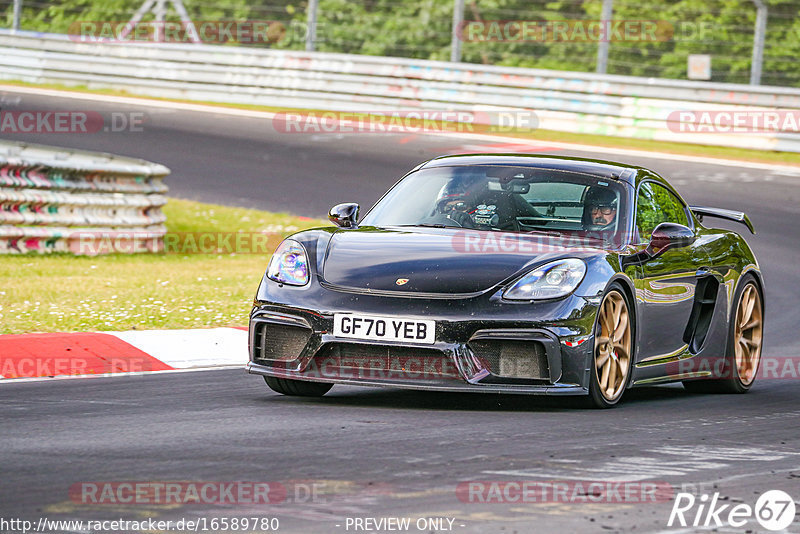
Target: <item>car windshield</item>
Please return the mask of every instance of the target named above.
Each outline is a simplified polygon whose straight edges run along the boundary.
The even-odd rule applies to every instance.
[[[585,173],[554,169],[508,166],[477,165],[428,168],[412,173],[390,190],[372,209],[360,224],[378,227],[407,226],[459,227],[489,231],[524,232],[591,233],[606,241],[616,241],[625,229],[627,205],[622,186],[615,180]]]

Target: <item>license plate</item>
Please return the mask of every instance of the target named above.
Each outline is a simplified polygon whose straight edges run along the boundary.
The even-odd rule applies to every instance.
[[[394,341],[410,343],[429,344],[435,343],[435,320],[415,320],[392,317],[373,316],[350,314],[334,314],[334,336],[367,340],[388,341]]]

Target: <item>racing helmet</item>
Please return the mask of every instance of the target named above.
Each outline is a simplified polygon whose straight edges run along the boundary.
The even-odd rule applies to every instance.
[[[446,214],[455,211],[466,211],[467,199],[475,185],[479,181],[479,177],[460,176],[452,179],[442,187],[435,204],[435,212]]]
[[[614,191],[604,187],[598,186],[591,186],[584,196],[584,208],[582,220],[583,225],[594,226],[591,213],[592,208],[601,207],[608,207],[616,210],[618,207],[618,200],[617,195]]]

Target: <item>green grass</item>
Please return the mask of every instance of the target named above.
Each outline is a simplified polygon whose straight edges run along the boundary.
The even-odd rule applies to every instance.
[[[91,257],[77,257],[65,254],[0,256],[0,334],[49,332],[192,328],[224,326],[246,326],[248,314],[258,284],[264,272],[270,253],[239,253],[217,254],[184,254],[168,253],[131,255],[115,254]],[[248,209],[227,207],[175,199],[170,199],[164,210],[167,215],[168,232],[222,233],[229,232],[257,233],[266,231],[276,233],[269,241],[270,252],[281,237],[300,229],[326,224],[321,221]]]
[[[501,134],[508,137],[516,137],[541,141],[572,143],[603,147],[627,148],[683,155],[689,155],[755,162],[800,166],[800,154],[788,152],[767,151],[726,147],[626,138],[594,134],[573,133],[544,130],[505,133]],[[96,94],[103,94],[172,102],[180,102],[270,112],[308,111],[322,112],[327,110],[281,108],[279,107],[182,100],[151,97],[133,94],[123,90],[101,89],[89,89],[85,86],[70,86],[59,84],[35,84],[13,81],[0,81],[0,84],[46,88]]]

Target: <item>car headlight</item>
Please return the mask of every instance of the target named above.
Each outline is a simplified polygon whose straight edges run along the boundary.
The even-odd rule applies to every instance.
[[[306,251],[302,245],[296,241],[287,239],[280,244],[271,258],[267,271],[267,276],[274,281],[290,285],[302,286],[308,283],[309,279],[309,269]]]
[[[586,272],[586,265],[582,260],[575,258],[569,258],[551,262],[537,268],[519,279],[503,292],[503,298],[511,300],[522,300],[551,299],[565,296],[574,291],[583,279]]]

